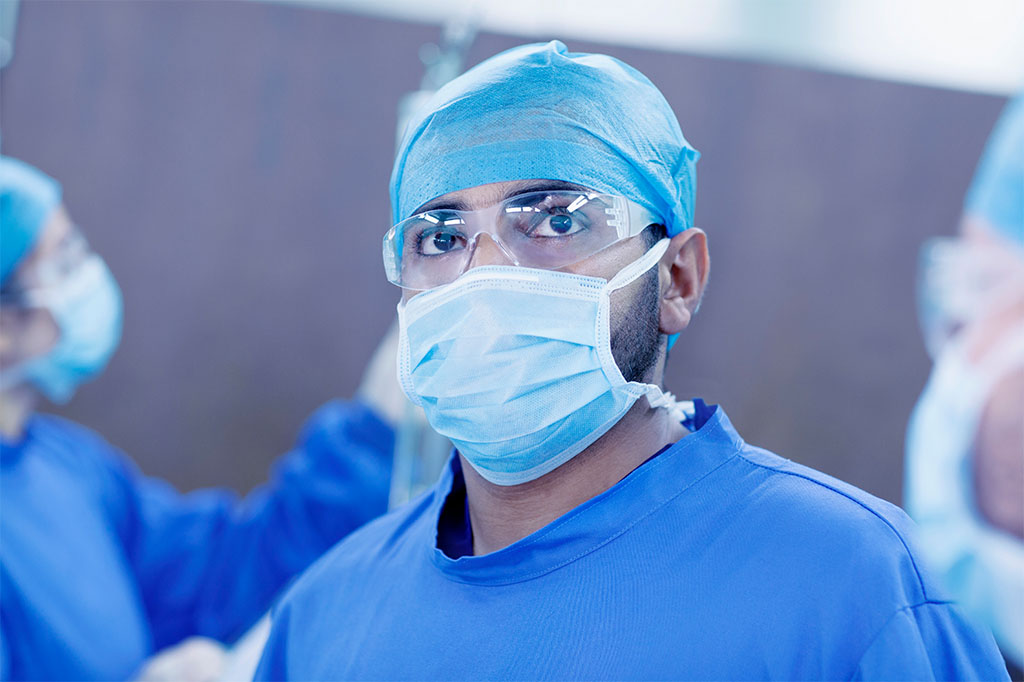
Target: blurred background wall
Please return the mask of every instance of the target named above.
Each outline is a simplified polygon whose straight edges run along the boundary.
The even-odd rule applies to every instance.
[[[329,398],[351,396],[367,360],[393,317],[398,291],[383,278],[379,241],[390,223],[387,191],[399,98],[420,84],[419,47],[440,37],[438,27],[301,6],[240,2],[52,2],[21,3],[14,60],[0,74],[0,129],[4,153],[26,160],[61,180],[70,213],[109,264],[124,290],[127,314],[122,345],[106,373],[56,412],[92,427],[136,458],[145,472],[167,478],[184,489],[217,483],[245,490],[264,479],[272,459],[291,445],[305,416]],[[914,293],[918,247],[927,236],[953,233],[971,173],[1005,98],[748,62],[568,40],[570,49],[611,53],[643,71],[660,87],[677,113],[686,137],[701,151],[696,222],[709,233],[713,264],[710,288],[700,313],[671,354],[667,384],[674,393],[722,403],[746,439],[899,502],[905,424],[930,367],[918,332]],[[469,52],[469,65],[524,40],[500,34],[481,34]]]

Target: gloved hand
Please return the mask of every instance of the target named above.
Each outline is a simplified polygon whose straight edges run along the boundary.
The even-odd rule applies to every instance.
[[[211,639],[200,637],[194,637],[185,640],[179,644],[165,649],[148,660],[135,678],[135,682],[215,682],[221,677],[228,652],[221,643]]]

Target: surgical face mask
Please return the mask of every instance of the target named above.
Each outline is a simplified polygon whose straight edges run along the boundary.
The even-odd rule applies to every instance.
[[[555,271],[509,266],[485,266],[472,269],[450,284],[418,294],[398,307],[400,334],[398,357],[400,383],[410,400],[423,408],[433,429],[450,439],[478,473],[492,483],[504,486],[522,484],[548,473],[588,447],[622,418],[639,397],[646,395],[652,406],[676,409],[675,400],[656,385],[626,381],[611,355],[610,294],[626,286],[656,265],[669,246],[666,238],[619,272],[612,280]]]
[[[91,252],[58,282],[42,289],[30,290],[19,295],[21,305],[46,309],[51,313],[58,327],[58,341],[46,354],[5,371],[4,385],[30,381],[53,402],[62,403],[68,401],[79,385],[102,371],[119,342],[122,324],[122,300],[120,291],[111,273],[101,258]]]
[[[905,503],[908,513],[919,524],[921,547],[932,568],[937,571],[954,598],[991,628],[1002,646],[1018,662],[1024,661],[1024,621],[1018,607],[1024,603],[1024,546],[1017,539],[990,526],[981,516],[974,498],[973,450],[985,406],[998,380],[1024,365],[1024,320],[1009,330],[978,362],[970,362],[963,338],[949,342],[937,359],[931,377],[914,410],[907,432],[907,470],[905,480]]]

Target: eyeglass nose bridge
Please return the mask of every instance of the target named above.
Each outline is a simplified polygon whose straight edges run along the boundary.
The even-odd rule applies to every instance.
[[[460,276],[472,268],[484,265],[520,265],[519,259],[507,247],[497,233],[497,225],[489,229],[482,228],[474,232],[470,238],[467,248],[468,255],[462,269],[459,273]],[[487,258],[489,251],[494,251],[495,255],[500,255],[502,262],[493,262],[497,259],[490,258],[485,262],[480,262],[481,257]],[[486,242],[482,237],[487,236]]]

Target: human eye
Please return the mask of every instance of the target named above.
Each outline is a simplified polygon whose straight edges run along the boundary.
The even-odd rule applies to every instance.
[[[521,202],[519,206],[510,206],[506,211],[514,216],[518,213],[517,224],[518,229],[527,236],[533,238],[562,238],[571,236],[589,229],[593,221],[592,211],[588,210],[589,199],[577,192],[567,193],[560,192],[542,195],[529,202]]]
[[[421,220],[417,222],[414,228],[416,244],[416,254],[423,256],[439,256],[465,248],[467,240],[465,235],[459,228],[465,224],[464,220],[455,213],[439,213],[425,214]]]

